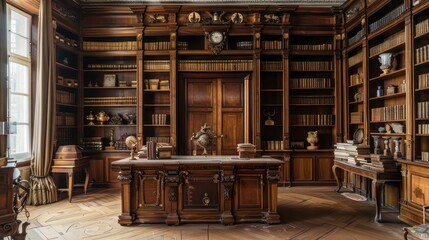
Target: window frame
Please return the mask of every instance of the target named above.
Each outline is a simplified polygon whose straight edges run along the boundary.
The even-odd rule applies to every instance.
[[[25,122],[17,121],[17,129],[19,125],[24,126],[28,126],[28,152],[10,153],[11,138],[12,137],[8,136],[8,145],[9,157],[13,158],[17,160],[28,160],[31,158],[32,150],[32,117],[31,113],[32,105],[32,73],[31,44],[32,16],[29,14],[9,4],[6,4],[6,8],[7,14],[6,13],[7,31],[7,52],[8,56],[7,65],[7,96],[8,100],[7,109],[7,116],[8,122],[10,119],[10,114],[11,104],[10,100],[12,95],[19,96],[26,96],[28,101],[28,118]],[[12,11],[17,13],[27,18],[27,36],[29,45],[28,48],[28,55],[27,57],[11,52],[11,23]],[[27,67],[28,71],[28,92],[26,93],[12,92],[10,85],[10,77],[11,63],[15,63]],[[20,35],[16,33],[15,34]]]

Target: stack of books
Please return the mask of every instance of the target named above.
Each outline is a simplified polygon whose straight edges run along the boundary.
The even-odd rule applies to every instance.
[[[336,159],[339,159],[344,160],[350,163],[360,166],[362,162],[366,162],[369,160],[370,150],[370,145],[351,143],[353,142],[349,142],[347,143],[337,143],[335,146],[334,155]]]
[[[369,165],[369,167],[370,169],[382,172],[395,172],[399,171],[397,162],[394,160],[393,155],[386,155],[388,156],[376,154],[371,154],[371,163],[373,164]]]
[[[256,150],[256,146],[250,143],[239,143],[241,144],[237,144],[237,150],[239,154],[239,158],[254,158],[255,156]]]

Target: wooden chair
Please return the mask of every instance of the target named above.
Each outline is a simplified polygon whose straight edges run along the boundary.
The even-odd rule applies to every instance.
[[[423,209],[423,224],[411,227],[405,227],[403,228],[404,232],[404,239],[407,240],[429,240],[429,224],[426,224],[425,217],[427,208],[428,209],[429,209],[429,205],[427,205],[422,207]]]

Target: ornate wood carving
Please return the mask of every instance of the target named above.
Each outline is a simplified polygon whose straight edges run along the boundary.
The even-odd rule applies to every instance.
[[[123,183],[127,182],[131,182],[133,178],[132,179],[131,170],[121,170],[118,175],[117,180],[118,180]]]

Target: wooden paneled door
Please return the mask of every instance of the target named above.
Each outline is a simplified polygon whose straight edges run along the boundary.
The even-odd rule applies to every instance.
[[[180,101],[179,114],[181,114],[182,140],[187,143],[181,146],[185,149],[180,153],[189,155],[192,154],[193,147],[190,141],[192,134],[198,132],[206,122],[217,135],[223,135],[223,137],[217,141],[216,148],[208,154],[226,155],[237,154],[237,143],[241,143],[244,141],[245,111],[245,88],[244,83],[245,81],[243,77],[219,77],[215,78],[211,77],[192,77],[184,79],[182,88],[184,93],[184,97],[179,97]],[[202,154],[202,149],[198,148],[197,155]]]

